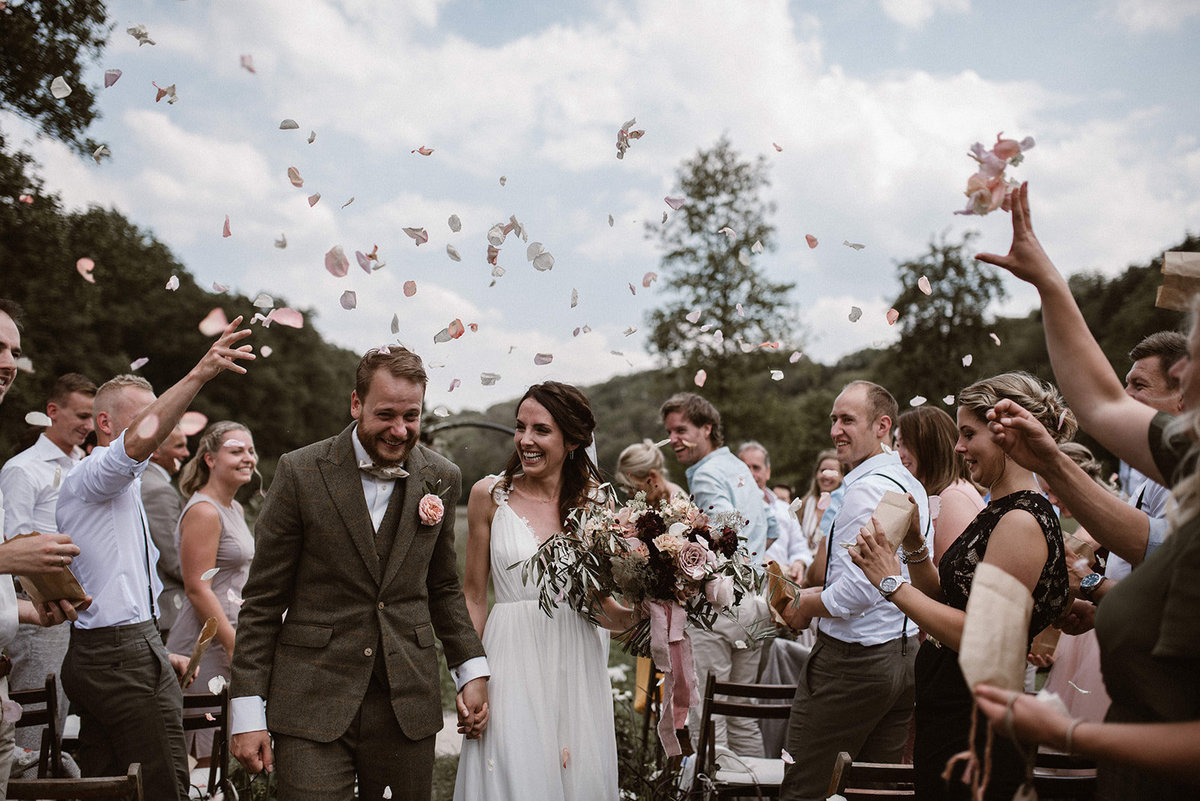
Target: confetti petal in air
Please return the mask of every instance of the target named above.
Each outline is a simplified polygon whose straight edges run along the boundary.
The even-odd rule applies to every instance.
[[[222,238],[229,238],[231,235],[230,220],[229,215],[225,215],[222,231]]]
[[[303,327],[303,314],[296,310],[288,307],[275,308],[267,315],[267,319],[284,326],[298,329]]]
[[[630,281],[627,285],[629,290],[631,293],[631,295],[636,296],[636,288]]]
[[[500,376],[498,373],[490,372],[482,372],[480,376],[482,386],[491,386],[495,384],[500,380]]]
[[[636,326],[630,326],[623,332],[624,336],[628,337],[634,334],[638,330]]]
[[[384,787],[382,798],[387,801],[393,797],[392,791],[390,785]]]
[[[252,54],[244,54],[240,56],[240,66],[244,69],[253,74],[255,74],[256,70],[254,66]]]
[[[636,118],[632,118],[623,124],[617,133],[616,145],[617,149],[617,159],[623,159],[626,151],[629,149],[631,141],[641,138],[645,132],[644,130],[631,130],[632,126],[636,125]]]
[[[202,431],[208,422],[207,416],[200,412],[196,411],[188,411],[183,414],[180,420],[179,425],[182,432],[187,436],[192,436]]]
[[[32,362],[30,358],[26,356],[21,356],[15,360],[15,366],[17,370],[32,374],[34,370]]]
[[[694,382],[697,387],[703,387],[707,379],[707,373],[703,368],[697,371],[694,377]]]
[[[217,307],[212,309],[198,325],[199,330],[205,337],[213,337],[220,333],[228,326],[229,322],[222,308]]]
[[[553,361],[553,355],[548,353],[537,353],[534,357],[534,365],[543,366],[549,364]]]
[[[968,198],[967,208],[953,213],[964,215],[985,215],[999,208],[1008,209],[1012,190],[1019,186],[1019,182],[1005,176],[1006,167],[1018,165],[1024,159],[1023,151],[1030,149],[1035,145],[1031,136],[1019,141],[1004,138],[1001,132],[992,148],[988,151],[981,142],[976,142],[967,153],[978,165],[978,170],[968,178],[965,194]]]
[[[942,398],[943,403],[948,406],[952,406],[955,401],[955,395],[947,395]]]
[[[273,349],[270,346],[264,345],[259,349],[259,352],[264,358],[269,357],[273,353]]]
[[[668,213],[664,211],[662,214],[661,223],[664,224],[667,222],[668,217]]]
[[[571,291],[570,302],[570,308],[575,308],[578,304],[579,299],[579,295],[577,290],[573,288]]]
[[[997,334],[990,332],[989,336],[997,347],[1001,345],[1001,341]]]
[[[764,248],[760,240],[756,240],[751,247],[751,252],[755,254],[761,254]]]
[[[920,406],[926,403],[927,399],[923,396],[917,395],[910,399],[909,404],[911,407],[915,407]]]
[[[642,283],[643,288],[649,288],[658,278],[658,274],[652,271],[647,273],[643,276]]]
[[[413,297],[417,292],[417,285],[415,281],[410,280],[403,283],[403,294],[407,297]]]
[[[443,405],[437,405],[433,410],[434,415],[443,418],[448,417],[452,414],[449,408]]]
[[[307,144],[311,144],[315,141],[316,137],[315,131],[310,131],[309,137],[308,135],[307,140]]]
[[[21,194],[18,199],[20,203],[29,204],[33,204],[34,200],[33,196],[29,194]]]
[[[96,163],[100,164],[103,157],[107,155],[111,155],[111,152],[106,145],[99,145],[93,152],[92,156]]]
[[[223,675],[218,675],[211,678],[208,683],[209,692],[218,696],[228,683]]]
[[[289,180],[293,186],[298,188],[303,186],[304,182],[297,168],[295,167],[289,167],[287,173]]]
[[[460,232],[462,225],[460,217],[456,214],[452,214],[448,219],[448,225],[451,231],[455,233]]]
[[[717,233],[725,235],[729,239],[737,239],[737,233],[730,227],[727,226],[720,229]]]
[[[782,152],[782,148],[779,144],[772,142],[773,146],[776,150],[778,152]]]
[[[156,89],[156,103],[160,101],[166,96],[168,99],[168,104],[174,104],[178,100],[175,83],[165,87],[160,87],[154,82],[151,83]]]
[[[141,357],[134,360],[130,365],[130,371],[134,372],[138,370],[150,361],[148,357]]]
[[[770,372],[770,376],[772,380],[776,381],[780,381],[784,378],[784,374],[782,370],[772,369]]]
[[[49,427],[52,423],[51,419],[43,412],[37,411],[28,412],[24,419],[27,425],[38,427]]]
[[[805,237],[807,243],[810,249],[814,249],[819,245],[818,238],[808,233]]]
[[[105,73],[105,77],[104,82],[105,88],[109,88],[115,84],[119,80],[123,73],[120,69],[108,69]]]
[[[964,368],[971,366],[973,359],[972,354],[967,354],[962,357],[962,364]]]
[[[454,378],[451,382],[449,387],[448,392],[452,392],[461,385],[461,380],[458,378]]]
[[[1064,408],[1060,414],[1057,424],[1057,430],[1061,430],[1065,420],[1068,410]]]
[[[900,315],[899,311],[893,308],[888,310],[886,314],[886,318],[889,325],[894,325],[897,321]]]
[[[507,182],[507,177],[503,175],[499,177],[499,183],[501,187],[505,186]]]
[[[414,154],[419,154],[423,156],[427,156],[431,155],[434,151],[434,149],[422,146],[418,148],[411,151],[410,152]]]
[[[852,306],[850,312],[848,316],[849,321],[853,323],[858,321],[862,315],[862,309],[856,306]]]
[[[177,275],[172,275],[168,280],[164,288],[169,291],[177,291],[179,287],[179,280]]]
[[[357,262],[361,269],[369,275],[372,271],[371,262],[367,255],[360,251],[355,251],[355,257]]]
[[[328,272],[337,277],[345,277],[349,271],[349,261],[340,245],[336,245],[325,254],[325,266]]]
[[[95,267],[94,259],[83,257],[76,261],[76,270],[85,281],[94,284],[96,280],[92,274]]]
[[[293,119],[288,118],[281,121],[279,128],[281,130],[295,130],[299,128],[298,123]]]
[[[415,245],[418,246],[427,242],[429,237],[427,231],[423,228],[415,228],[406,227],[402,228],[403,232],[415,241]]]
[[[736,303],[735,310],[738,317],[744,318],[745,316],[743,308],[741,303]]]
[[[865,248],[865,244],[857,243],[850,242],[849,240],[844,240],[843,245],[857,251],[860,251]]]
[[[918,280],[918,289],[927,296],[932,295],[932,290],[930,282],[926,276],[922,275]]]
[[[57,76],[52,81],[50,85],[50,90],[53,97],[57,99],[63,99],[71,94],[72,89],[67,83],[65,79],[61,76]]]
[[[139,47],[146,44],[155,45],[156,43],[149,35],[145,25],[143,23],[127,28],[126,32],[138,41]]]
[[[684,317],[689,323],[696,324],[700,318],[702,312],[699,310],[695,310],[689,313]]]
[[[307,201],[309,206],[312,207],[316,205],[320,201],[321,197],[321,193],[315,193],[308,196]]]
[[[533,265],[536,270],[541,271],[547,271],[553,268],[555,261],[551,253],[547,251],[543,251],[536,256],[533,260]]]
[[[339,302],[342,307],[347,310],[352,310],[356,308],[357,304],[357,299],[356,292],[352,290],[347,290],[339,297]]]
[[[285,235],[281,233],[281,236],[274,241],[274,246],[279,249],[286,249],[287,245],[287,241]]]
[[[686,202],[686,197],[673,197],[669,196],[664,198],[665,203],[673,210],[677,210],[683,206]]]
[[[749,253],[744,249],[740,249],[737,257],[739,264],[745,267],[751,267],[751,259]]]
[[[228,285],[225,285],[218,282],[214,281],[211,286],[215,293],[222,294],[228,291],[229,287]]]
[[[614,226],[615,222],[614,218],[612,214],[608,214],[608,223],[611,229]]]
[[[793,351],[789,358],[789,363],[794,364],[798,362],[802,357],[802,353],[799,351]]]
[[[461,262],[461,257],[457,249],[451,244],[446,244],[446,250],[447,254],[450,259],[456,262]]]
[[[346,202],[342,204],[340,208],[343,209],[347,207],[353,203],[356,198],[353,196],[346,201]]]

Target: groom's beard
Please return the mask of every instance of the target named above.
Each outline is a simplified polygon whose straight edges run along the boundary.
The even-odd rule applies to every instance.
[[[356,432],[360,442],[374,464],[381,467],[388,467],[400,465],[406,461],[418,439],[420,435],[415,435],[404,441],[400,447],[399,457],[385,457],[380,450],[378,440],[380,439],[379,435],[365,435],[361,427]],[[389,447],[390,452],[395,452]]]

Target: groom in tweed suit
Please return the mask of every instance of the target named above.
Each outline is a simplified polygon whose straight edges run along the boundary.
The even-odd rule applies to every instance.
[[[460,731],[477,738],[487,721],[487,662],[464,605],[454,550],[454,513],[462,479],[457,467],[418,443],[426,375],[419,356],[398,347],[368,351],[359,364],[350,410],[356,422],[335,437],[282,456],[256,528],[256,548],[239,617],[231,685],[233,753],[251,773],[278,768],[279,799],[351,800],[357,777],[359,797],[377,799],[389,788],[392,799],[430,798],[435,735],[442,727],[438,660],[434,637],[440,639],[457,685]]]

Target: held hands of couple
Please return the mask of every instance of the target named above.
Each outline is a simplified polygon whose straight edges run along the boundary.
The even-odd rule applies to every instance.
[[[476,739],[480,738],[487,724],[489,717],[489,709],[486,677],[478,677],[466,683],[458,693],[456,697],[456,703],[458,718],[458,732],[464,734],[467,739]]]

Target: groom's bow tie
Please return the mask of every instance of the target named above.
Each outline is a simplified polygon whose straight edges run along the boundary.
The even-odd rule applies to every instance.
[[[380,480],[392,480],[400,478],[406,478],[409,474],[402,466],[379,466],[368,460],[364,460],[359,462],[358,466],[360,470]]]

